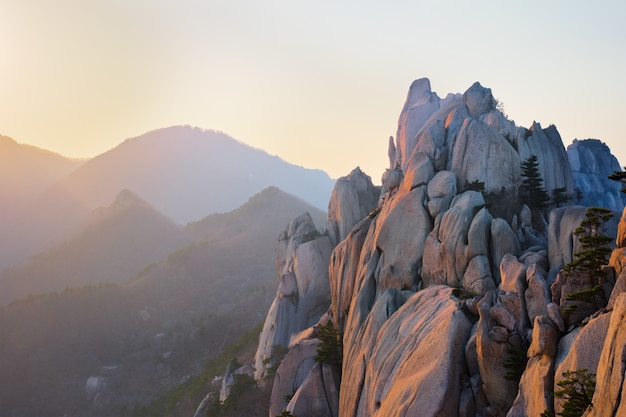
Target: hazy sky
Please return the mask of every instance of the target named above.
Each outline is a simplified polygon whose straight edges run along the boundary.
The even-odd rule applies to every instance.
[[[517,124],[528,127],[535,119],[545,127],[555,123],[566,146],[575,138],[599,138],[609,145],[622,164],[626,164],[625,112],[626,82],[626,2],[620,1],[360,1],[115,0],[0,0],[0,134],[72,157],[95,156],[130,138],[161,127],[183,124],[218,130],[298,165],[326,170],[333,177],[344,175],[359,164],[377,183],[387,164],[388,136],[396,134],[397,120],[412,80],[428,76],[433,90],[443,97],[449,92],[464,92],[475,80],[490,88]]]

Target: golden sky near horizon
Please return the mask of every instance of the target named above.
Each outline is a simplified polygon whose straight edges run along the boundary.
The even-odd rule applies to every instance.
[[[573,139],[598,138],[608,144],[621,163],[626,165],[626,144],[622,127],[626,66],[626,5],[621,2],[525,2],[521,3],[449,1],[320,1],[117,0],[0,0],[0,134],[72,157],[91,157],[108,150],[127,139],[161,127],[184,124],[222,131],[237,139],[302,166],[324,169],[333,177],[344,175],[358,165],[377,182],[387,165],[387,138],[396,133],[397,119],[412,80],[426,76],[439,96],[464,91],[476,80],[489,87],[518,125],[529,127],[535,119],[545,127],[555,123],[566,147]]]

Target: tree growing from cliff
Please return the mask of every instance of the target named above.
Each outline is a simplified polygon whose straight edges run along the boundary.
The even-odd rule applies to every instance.
[[[605,274],[601,268],[607,261],[612,250],[607,246],[614,238],[604,235],[606,228],[605,223],[609,221],[613,216],[612,211],[601,207],[589,207],[586,212],[586,217],[575,230],[574,233],[580,240],[582,251],[575,253],[575,259],[564,267],[567,272],[574,270],[587,272],[597,280],[603,278]]]
[[[342,344],[343,335],[333,326],[332,322],[328,322],[328,323],[317,328],[317,337],[320,341],[314,359],[316,362],[329,364],[330,365],[334,365],[341,369],[343,350],[343,342]]]
[[[626,193],[626,171],[615,171],[615,172],[608,176],[608,178],[615,181],[620,182],[620,183],[622,187],[621,192]]]
[[[544,181],[538,169],[538,159],[536,155],[531,155],[530,157],[521,163],[522,174],[522,183],[520,188],[522,201],[533,211],[541,211],[546,208],[550,198],[546,190],[543,186]]]
[[[555,205],[557,208],[571,199],[571,195],[567,195],[567,188],[565,187],[560,187],[552,190],[552,199],[551,203]]]
[[[592,401],[595,390],[595,373],[588,372],[588,368],[572,371],[567,371],[562,374],[564,378],[556,384],[562,388],[554,392],[554,397],[565,400],[562,411],[558,415],[564,417],[581,417],[589,407],[592,406]],[[555,417],[555,412],[546,410],[540,417]]]
[[[599,207],[589,207],[586,213],[586,217],[575,230],[574,233],[579,239],[582,250],[575,254],[575,259],[564,267],[565,272],[569,274],[575,271],[586,273],[590,277],[591,283],[591,288],[567,295],[567,299],[573,301],[582,301],[593,303],[596,308],[599,308],[597,301],[597,296],[602,294],[602,284],[606,276],[605,272],[602,270],[602,266],[606,264],[611,251],[608,245],[614,238],[605,235],[605,224],[613,217],[613,213],[607,209]]]

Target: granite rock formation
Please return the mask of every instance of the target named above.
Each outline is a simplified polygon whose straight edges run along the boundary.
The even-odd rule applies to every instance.
[[[334,248],[329,262],[330,304],[327,313],[316,324],[295,336],[274,381],[275,391],[296,390],[289,403],[275,400],[285,392],[273,393],[272,417],[284,409],[297,415],[360,416],[533,416],[562,407],[552,396],[564,370],[582,367],[595,370],[598,380],[593,415],[613,415],[601,410],[621,410],[623,330],[618,326],[626,308],[624,265],[626,214],[618,227],[617,217],[607,226],[605,233],[619,236],[607,275],[606,291],[613,292],[609,306],[573,323],[562,316],[562,299],[555,296],[555,281],[562,267],[573,259],[582,246],[573,232],[585,216],[585,207],[552,204],[539,216],[545,227],[535,231],[532,212],[520,195],[521,163],[536,154],[545,190],[565,189],[569,195],[581,181],[573,172],[560,136],[554,125],[544,129],[536,122],[529,128],[518,127],[501,112],[490,90],[475,82],[464,94],[448,95],[444,100],[431,91],[428,79],[414,81],[400,115],[396,140],[389,140],[389,168],[384,174],[376,209],[363,208],[362,203],[376,194],[357,169],[335,186],[328,223]],[[325,365],[311,362],[313,346],[319,345],[315,329],[328,321],[343,334],[343,357],[340,377]],[[290,311],[277,312],[274,306],[267,318],[275,322]],[[579,151],[581,163],[595,156]],[[599,185],[602,195],[612,191],[605,183]],[[270,346],[263,335],[260,351]],[[358,190],[372,190],[359,195]]]

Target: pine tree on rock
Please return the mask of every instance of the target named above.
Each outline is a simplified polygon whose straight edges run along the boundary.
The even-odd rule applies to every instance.
[[[614,238],[604,235],[605,225],[613,216],[612,211],[601,207],[589,207],[586,212],[586,217],[575,230],[574,234],[579,237],[582,250],[575,254],[575,260],[566,265],[564,269],[567,271],[576,270],[586,272],[597,282],[602,280],[606,274],[600,268],[606,264],[611,253],[611,249],[608,245]]]
[[[613,217],[613,213],[607,209],[599,207],[588,207],[586,217],[574,232],[579,239],[581,250],[575,254],[575,259],[563,268],[570,286],[575,291],[570,290],[566,295],[566,302],[561,304],[563,315],[568,316],[575,313],[579,320],[587,315],[605,306],[607,302],[607,295],[603,287],[607,280],[606,274],[602,268],[607,262],[612,249],[608,245],[614,238],[604,235],[606,223]],[[577,319],[565,317],[567,321],[577,322]],[[569,281],[577,283],[573,284]]]
[[[522,183],[520,187],[520,194],[522,202],[530,208],[532,215],[532,225],[536,232],[546,233],[547,226],[544,215],[544,211],[548,204],[550,198],[546,190],[543,186],[543,180],[538,168],[538,161],[536,155],[531,155],[529,158],[521,163],[522,177]]]
[[[626,171],[615,171],[614,173],[608,176],[609,179],[620,182],[622,187],[621,192],[626,193]]]
[[[536,210],[540,211],[546,208],[550,199],[549,195],[543,185],[544,180],[542,178],[538,168],[538,160],[536,155],[531,155],[529,158],[521,163],[522,175],[523,178],[520,190],[523,202],[532,210]]]
[[[571,197],[572,196],[567,194],[567,188],[565,187],[560,187],[552,190],[552,199],[551,203],[555,205],[558,209],[559,206],[560,208],[563,203],[567,203],[571,198]]]

